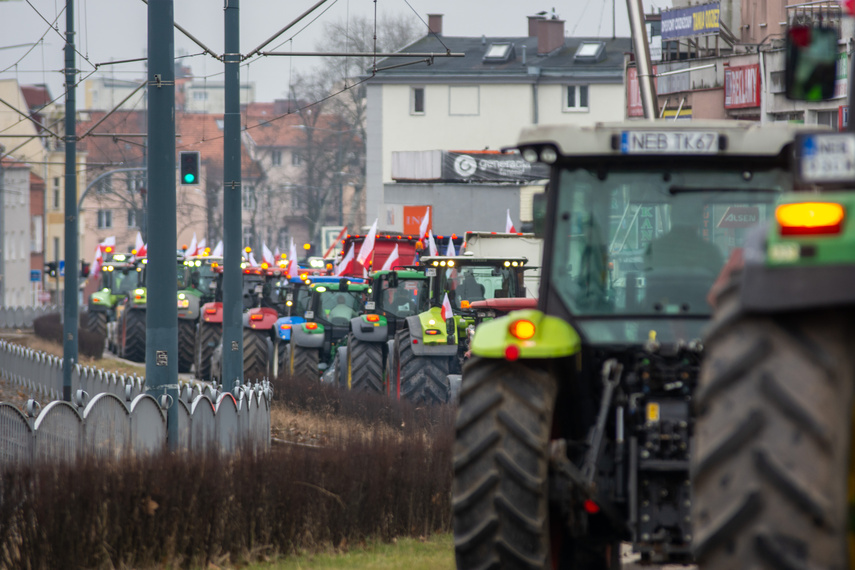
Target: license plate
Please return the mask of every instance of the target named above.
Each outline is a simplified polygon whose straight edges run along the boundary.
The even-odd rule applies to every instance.
[[[365,303],[365,306],[366,310],[374,310],[375,308],[375,302],[373,301],[369,301]]]
[[[826,134],[807,135],[799,138],[797,143],[800,157],[799,163],[801,179],[806,182],[845,182],[855,180],[855,137],[848,133]]]
[[[261,285],[256,285],[254,290],[256,294],[261,294],[263,290],[263,286]]]
[[[714,132],[692,131],[622,131],[621,136],[620,153],[625,154],[716,154],[719,150],[719,134]]]

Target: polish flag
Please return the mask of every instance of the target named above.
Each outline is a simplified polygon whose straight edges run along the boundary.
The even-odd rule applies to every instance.
[[[420,224],[420,232],[419,239],[424,239],[428,234],[430,223],[430,207],[427,207],[426,213],[422,220]]]
[[[138,232],[135,241],[134,251],[137,253],[133,254],[137,257],[145,257],[147,253],[147,248],[145,243],[144,243],[140,232]]]
[[[364,239],[359,253],[357,257],[357,262],[365,267],[368,260],[373,254],[375,240],[377,229],[378,220],[376,218],[373,225]]]
[[[449,257],[451,257],[456,256],[456,252],[453,241],[453,238],[449,237],[448,245],[446,251],[445,255]]]
[[[184,258],[187,259],[195,254],[197,246],[197,239],[195,231],[194,233],[189,247],[184,254]]]
[[[275,259],[273,254],[264,241],[262,245],[262,250],[263,262],[267,264],[269,268],[275,266]]]
[[[432,230],[428,230],[428,236],[429,256],[438,256],[438,249],[432,234]]]
[[[394,248],[385,262],[380,271],[390,271],[394,268],[394,264],[399,258],[398,244],[396,244]]]
[[[289,258],[288,277],[299,277],[299,269],[297,259],[296,245],[292,237],[290,241],[289,252]]]
[[[349,250],[336,267],[335,274],[336,276],[340,276],[344,274],[349,268],[354,258],[354,245],[352,242]]]
[[[197,246],[197,255],[203,255],[207,246],[205,237],[199,241],[199,242]]]
[[[250,251],[248,260],[251,266],[256,267],[259,265],[255,259],[253,253],[251,252]]]
[[[210,256],[214,257],[222,257],[223,255],[223,242],[224,241],[220,240]]]
[[[508,233],[516,233],[516,230],[513,223],[511,218],[509,208],[507,211],[506,225],[505,232]]]
[[[96,277],[99,275],[103,259],[102,247],[99,244],[96,249],[90,269],[90,277]]]
[[[281,254],[277,244],[274,250],[274,258],[277,262],[278,261],[281,259]]]
[[[453,312],[451,304],[449,300],[447,291],[444,296],[443,301],[441,307],[441,319],[446,320],[453,316]]]

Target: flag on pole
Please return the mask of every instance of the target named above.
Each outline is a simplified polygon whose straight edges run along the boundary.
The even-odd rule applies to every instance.
[[[505,232],[508,233],[516,233],[516,230],[513,223],[511,218],[509,208],[507,211],[506,225]]]
[[[220,240],[213,251],[211,255],[211,256],[216,257],[222,257],[223,255],[223,242],[224,241]]]
[[[249,251],[249,256],[248,260],[251,266],[256,267],[259,265],[255,259],[253,253]]]
[[[196,254],[199,255],[203,255],[207,246],[205,237],[199,241],[199,242],[197,246]]]
[[[96,277],[99,275],[101,266],[103,261],[102,247],[99,244],[96,249],[90,269],[90,277]]]
[[[289,256],[288,277],[299,277],[299,269],[297,259],[296,245],[292,237],[290,241],[289,252]]]
[[[447,291],[444,296],[443,301],[441,307],[441,319],[446,320],[453,316],[453,312],[451,304],[449,300]]]
[[[397,243],[382,267],[380,271],[391,271],[395,267],[395,263],[399,257],[398,245]]]
[[[420,224],[420,232],[419,239],[424,239],[428,234],[430,223],[430,207],[428,206],[426,210],[426,213],[422,220]]]
[[[366,267],[368,260],[373,254],[375,240],[377,229],[378,219],[375,219],[374,223],[365,238],[360,249],[360,251],[357,257],[357,262]]]
[[[453,239],[452,237],[449,237],[448,245],[446,250],[445,255],[451,257],[456,256],[456,251],[454,246]]]
[[[436,245],[435,241],[433,237],[432,230],[428,230],[428,238],[429,256],[438,256],[438,249]]]
[[[266,242],[262,242],[262,252],[263,262],[267,264],[269,268],[275,266],[275,259],[273,254],[269,248],[266,244]]]
[[[144,243],[140,232],[138,231],[137,235],[135,239],[134,254],[137,257],[145,257],[147,252],[147,248],[145,243]]]
[[[273,253],[275,261],[279,261],[281,258],[281,253],[277,245],[274,250],[274,253]]]
[[[194,233],[189,247],[184,253],[184,258],[186,259],[194,255],[197,247],[197,239],[195,231]]]
[[[343,275],[348,269],[354,258],[354,245],[352,242],[347,252],[339,263],[336,267],[335,274],[337,276]]]

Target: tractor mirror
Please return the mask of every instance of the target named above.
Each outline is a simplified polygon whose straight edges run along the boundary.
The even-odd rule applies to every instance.
[[[786,58],[785,73],[786,97],[792,100],[815,101],[833,99],[835,83],[837,77],[838,35],[836,29],[824,26],[795,25],[789,28],[786,35]]]
[[[395,289],[399,286],[398,273],[394,271],[389,273],[388,278],[388,287],[391,289]]]
[[[534,194],[532,198],[533,230],[536,237],[543,238],[545,233],[545,227],[546,209],[547,205],[546,200],[546,193],[548,190],[548,183],[545,192]]]

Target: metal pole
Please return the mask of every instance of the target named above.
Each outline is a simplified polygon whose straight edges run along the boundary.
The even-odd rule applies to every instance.
[[[174,53],[173,0],[149,0],[148,5],[148,65],[147,69],[148,91],[148,213],[146,217],[148,242],[148,259],[146,271],[147,298],[146,325],[146,381],[148,392],[157,398],[167,395],[167,436],[170,450],[178,449],[178,351],[177,330],[176,199],[174,94]]]
[[[65,278],[63,320],[63,401],[71,402],[72,382],[72,371],[78,359],[78,269],[79,263],[78,238],[76,151],[76,107],[75,92],[76,76],[74,34],[74,0],[66,0],[66,9],[65,81],[66,95],[65,118],[65,224],[64,228],[65,250]]]
[[[225,0],[224,21],[224,80],[225,84],[224,133],[224,166],[223,223],[224,245],[223,298],[223,390],[232,390],[235,382],[243,382],[242,309],[241,282],[241,237],[242,233],[241,216],[241,160],[239,84],[240,80],[239,25],[239,0]]]
[[[855,109],[855,84],[853,84],[853,78],[855,78],[855,53],[849,53],[850,67],[848,81],[848,92],[847,96],[848,104],[848,114],[846,131],[851,132],[855,132],[855,121],[852,120],[852,114]]]
[[[658,115],[658,104],[652,70],[649,46],[643,19],[643,9],[641,0],[627,0],[632,37],[636,60],[638,80],[645,119],[655,119]]]

